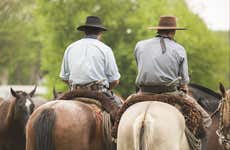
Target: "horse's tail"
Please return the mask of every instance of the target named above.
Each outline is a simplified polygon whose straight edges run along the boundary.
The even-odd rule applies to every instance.
[[[148,113],[144,113],[140,115],[139,115],[134,122],[133,126],[133,130],[134,150],[147,150],[151,149],[151,143],[153,142],[154,138],[153,139],[154,133],[154,120],[151,115],[147,114]]]
[[[56,115],[54,110],[52,109],[44,109],[36,119],[34,123],[35,137],[35,150],[55,150],[55,144],[54,146],[52,135],[54,134],[52,133],[55,123]]]

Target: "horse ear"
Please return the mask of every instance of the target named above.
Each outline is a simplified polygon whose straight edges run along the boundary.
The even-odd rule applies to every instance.
[[[219,86],[219,88],[223,97],[225,97],[226,93],[225,89],[222,83],[220,81]]]
[[[12,96],[17,97],[18,97],[17,93],[11,88],[10,88]]]
[[[53,86],[53,94],[55,100],[57,98],[57,94],[55,86]]]
[[[37,88],[37,85],[35,85],[35,88],[29,93],[30,97],[33,97]]]

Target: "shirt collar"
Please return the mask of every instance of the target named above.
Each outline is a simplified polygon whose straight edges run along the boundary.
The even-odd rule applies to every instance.
[[[86,38],[97,39],[97,35],[85,35],[84,38]]]

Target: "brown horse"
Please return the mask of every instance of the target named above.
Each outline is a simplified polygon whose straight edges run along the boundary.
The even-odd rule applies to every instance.
[[[31,98],[34,95],[36,88],[33,90],[28,94],[26,92],[20,91],[14,91],[11,87],[11,92],[12,96],[7,100],[0,99],[0,146],[1,150],[25,150],[25,135],[24,130],[28,119],[30,114],[32,113],[34,108],[34,104]]]
[[[197,100],[198,100],[198,102],[211,116],[212,114],[212,123],[211,127],[207,130],[207,135],[205,141],[204,141],[202,146],[202,150],[223,150],[218,140],[218,136],[217,136],[216,132],[218,129],[220,115],[218,111],[217,111],[219,103],[220,103],[221,99],[221,95],[207,88],[200,85],[194,84],[190,84],[189,88],[192,96]]]
[[[27,138],[26,146],[26,150],[107,150],[106,146],[107,147],[112,147],[112,145],[108,146],[108,142],[103,132],[102,121],[101,109],[93,104],[89,104],[82,102],[86,99],[81,97],[88,97],[86,100],[92,101],[92,98],[97,99],[97,96],[93,96],[89,93],[81,96],[77,98],[73,95],[64,99],[71,99],[69,100],[58,100],[46,103],[38,108],[31,116],[28,121],[26,129],[26,140]],[[109,148],[110,150],[113,148]]]

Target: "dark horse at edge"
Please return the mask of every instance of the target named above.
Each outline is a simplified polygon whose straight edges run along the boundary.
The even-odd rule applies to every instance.
[[[14,91],[11,87],[11,94],[12,96],[7,100],[0,99],[0,150],[25,150],[25,142],[26,144],[25,137],[25,127],[28,119],[30,115],[33,111],[35,106],[34,103],[31,98],[34,94],[36,90],[36,86],[30,93],[27,93],[23,91]]]
[[[216,133],[219,127],[219,122],[220,114],[217,110],[222,97],[222,95],[211,90],[203,86],[196,84],[190,84],[189,87],[190,95],[192,95],[205,110],[211,115],[212,119],[212,124],[207,131],[207,135],[202,147],[202,150],[224,150],[220,144],[218,140],[218,136]]]

